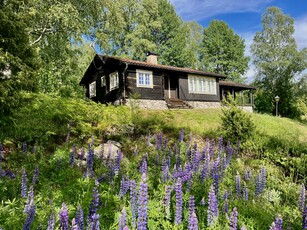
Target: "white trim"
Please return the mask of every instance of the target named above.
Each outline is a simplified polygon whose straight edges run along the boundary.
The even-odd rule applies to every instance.
[[[139,87],[149,88],[153,88],[153,72],[151,71],[146,70],[136,69],[136,86]],[[141,83],[139,82],[140,74],[147,74],[143,80],[143,83]]]
[[[107,86],[106,85],[106,78],[103,74],[103,76],[101,76],[101,87]]]
[[[96,96],[96,81],[93,81],[93,82],[89,84],[89,98],[97,97]]]
[[[119,75],[117,71],[109,74],[110,86],[110,91],[111,91],[115,89],[119,88]]]
[[[188,83],[189,93],[192,94],[202,94],[217,95],[217,85],[216,78],[212,77],[202,76],[194,75],[190,75],[189,73],[188,78]]]

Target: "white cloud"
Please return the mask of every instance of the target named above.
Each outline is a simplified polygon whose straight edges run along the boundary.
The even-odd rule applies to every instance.
[[[307,15],[305,15],[305,16],[299,19],[295,20],[294,26],[295,28],[294,39],[295,37],[299,49],[306,48],[307,48]]]
[[[175,7],[177,13],[185,20],[197,20],[197,21],[211,17],[215,15],[228,13],[251,12],[258,12],[262,10],[261,8],[274,0],[247,0],[249,1],[243,0],[196,0],[169,0]]]

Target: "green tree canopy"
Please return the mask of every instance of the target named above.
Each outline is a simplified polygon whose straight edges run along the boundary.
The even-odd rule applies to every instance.
[[[203,56],[202,60],[205,70],[227,75],[229,80],[239,82],[243,82],[244,80],[242,76],[246,71],[248,67],[249,57],[244,56],[244,52],[245,48],[244,40],[236,34],[234,32],[224,21],[214,20],[210,22],[208,27],[204,29],[203,48]]]
[[[9,115],[12,110],[22,105],[23,102],[21,94],[23,92],[32,91],[36,91],[36,79],[33,71],[38,68],[38,62],[36,52],[29,44],[29,37],[26,30],[27,26],[27,22],[23,21],[19,13],[20,11],[20,7],[17,0],[8,2],[1,1],[0,4],[0,105],[0,116]]]
[[[293,87],[294,85],[294,76],[306,68],[306,49],[299,51],[297,48],[296,42],[293,36],[294,30],[294,20],[289,16],[284,14],[279,8],[273,7],[269,7],[263,15],[262,20],[262,24],[263,28],[261,32],[257,32],[254,38],[254,41],[251,47],[253,62],[255,65],[257,73],[255,82],[259,88],[255,102],[257,110],[261,112],[273,113],[275,109],[274,98],[277,94],[280,98],[279,105],[279,115],[292,117],[295,113],[294,103],[295,99]]]

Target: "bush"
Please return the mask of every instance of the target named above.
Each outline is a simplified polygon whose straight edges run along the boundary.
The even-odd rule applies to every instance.
[[[255,125],[253,123],[251,119],[251,115],[245,112],[240,108],[238,106],[235,102],[233,98],[229,95],[227,102],[226,100],[223,102],[225,106],[222,109],[222,114],[221,118],[222,122],[222,128],[225,132],[225,137],[232,141],[232,142],[236,142],[237,140],[241,140],[241,142],[245,142],[247,139],[253,135],[255,129]]]

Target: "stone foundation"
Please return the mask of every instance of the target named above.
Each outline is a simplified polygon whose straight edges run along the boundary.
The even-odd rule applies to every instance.
[[[154,100],[136,99],[127,99],[126,101],[126,105],[128,106],[137,107],[143,109],[159,109],[164,110],[168,109],[168,108],[165,101],[163,100]]]
[[[239,106],[243,111],[253,113],[253,106]]]
[[[212,102],[196,101],[187,101],[187,103],[191,105],[193,108],[198,109],[213,108],[220,108],[220,102]]]

